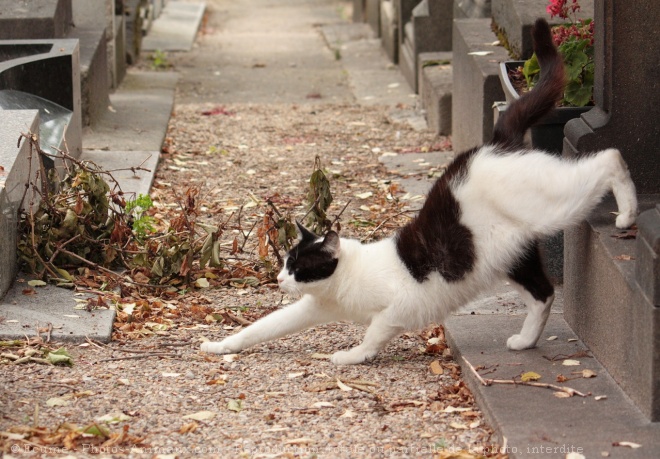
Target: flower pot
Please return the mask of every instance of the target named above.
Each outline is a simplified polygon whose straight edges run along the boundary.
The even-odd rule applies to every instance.
[[[564,127],[567,122],[572,119],[577,118],[583,113],[588,111],[593,107],[588,106],[584,107],[558,107],[536,125],[531,128],[531,139],[532,147],[561,155],[563,149]],[[523,66],[525,61],[508,61],[500,63],[500,71],[499,75],[503,90],[505,94],[506,102],[510,103],[519,98],[521,96],[514,87],[509,77],[509,70]]]

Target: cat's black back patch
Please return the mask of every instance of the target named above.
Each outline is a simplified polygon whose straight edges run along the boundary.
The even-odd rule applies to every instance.
[[[299,244],[294,247],[289,251],[286,263],[286,270],[295,277],[296,282],[303,283],[307,283],[321,280],[329,278],[334,272],[338,264],[338,260],[332,250],[328,250],[329,237],[339,237],[334,233],[329,233],[325,240],[312,239],[307,237],[303,237]]]
[[[460,155],[452,162],[446,171],[435,183],[418,215],[408,224],[400,230],[396,238],[397,252],[412,276],[419,282],[426,280],[431,272],[437,271],[449,282],[460,281],[473,267],[475,259],[473,236],[470,229],[460,223],[461,208],[450,188],[451,181],[461,181],[466,177],[470,159],[479,149],[475,148]]]

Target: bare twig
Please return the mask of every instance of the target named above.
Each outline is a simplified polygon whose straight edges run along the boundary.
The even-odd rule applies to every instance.
[[[94,363],[112,362],[114,361],[129,360],[134,360],[152,357],[176,357],[176,354],[166,353],[145,353],[143,354],[133,355],[121,357],[117,357],[99,360]]]
[[[551,389],[569,394],[570,396],[577,395],[581,397],[586,397],[590,395],[590,393],[586,394],[569,387],[554,385],[556,384],[542,383],[531,381],[517,381],[514,379],[510,380],[494,379],[484,379],[477,371],[467,359],[464,356],[463,359],[477,379],[479,380],[482,385],[487,386],[494,384],[502,384],[519,385],[537,387]]]

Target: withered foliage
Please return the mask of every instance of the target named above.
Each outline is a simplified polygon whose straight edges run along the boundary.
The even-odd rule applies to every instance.
[[[223,269],[225,265],[221,238],[228,228],[235,229],[241,225],[228,219],[217,225],[198,223],[200,188],[190,187],[179,199],[179,209],[166,228],[145,235],[144,224],[139,233],[135,231],[137,215],[127,209],[127,199],[110,171],[105,171],[93,163],[80,161],[62,152],[61,178],[55,167],[48,170],[43,165],[50,161],[50,156],[38,148],[36,136],[25,135],[40,166],[34,182],[29,183],[26,193],[28,200],[21,215],[20,227],[19,254],[24,269],[42,279],[68,286],[81,285],[97,288],[105,284],[120,284],[128,279],[134,286],[171,286],[178,289],[190,284],[211,270],[217,277],[230,276],[232,269]],[[295,235],[295,227],[290,216],[283,216],[273,207],[265,215],[258,234],[260,242],[259,254],[262,261],[268,262],[269,247],[277,258],[282,259],[278,251],[288,249]],[[234,255],[243,249],[235,237],[229,255]],[[267,269],[260,281],[268,281],[274,269]],[[100,282],[89,281],[89,277],[103,276]]]

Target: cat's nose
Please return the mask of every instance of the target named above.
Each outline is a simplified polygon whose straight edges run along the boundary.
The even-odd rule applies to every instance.
[[[278,284],[282,284],[283,280],[284,282],[284,278],[281,274],[277,276],[277,278]]]

